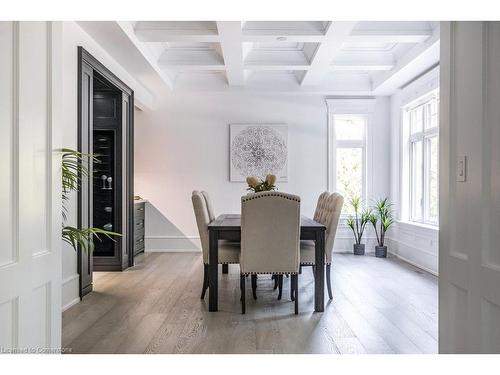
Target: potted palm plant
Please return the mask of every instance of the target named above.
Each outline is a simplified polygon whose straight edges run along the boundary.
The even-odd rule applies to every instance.
[[[361,243],[363,234],[366,226],[371,216],[371,210],[367,209],[361,212],[361,201],[360,197],[353,197],[350,199],[350,203],[354,210],[354,216],[350,215],[347,220],[347,224],[353,232],[355,238],[355,242],[353,245],[353,251],[355,255],[364,255],[365,251],[365,244]]]
[[[390,208],[392,205],[387,198],[376,200],[374,207],[374,212],[370,214],[369,219],[374,228],[377,240],[377,246],[375,246],[375,256],[381,258],[387,258],[387,247],[385,244],[385,236],[387,231],[394,222],[392,211]]]
[[[69,225],[65,225],[67,220],[67,208],[64,204],[69,201],[69,196],[70,192],[79,190],[82,177],[88,177],[89,173],[86,165],[90,161],[97,163],[101,162],[95,156],[84,154],[74,150],[65,148],[61,150],[62,152],[62,201],[63,205],[62,214],[62,240],[67,243],[76,251],[79,247],[85,251],[92,251],[94,246],[94,239],[100,240],[100,236],[105,236],[113,240],[112,236],[121,236],[121,234],[99,228],[77,228]]]

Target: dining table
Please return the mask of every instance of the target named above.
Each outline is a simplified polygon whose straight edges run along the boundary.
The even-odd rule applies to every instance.
[[[218,311],[218,244],[219,240],[241,241],[241,214],[222,214],[208,224],[209,239],[209,311],[213,312]],[[315,264],[314,271],[315,287],[314,300],[316,312],[324,312],[324,272],[325,250],[325,235],[326,227],[322,224],[308,217],[301,215],[300,222],[300,240],[311,240],[315,242]]]

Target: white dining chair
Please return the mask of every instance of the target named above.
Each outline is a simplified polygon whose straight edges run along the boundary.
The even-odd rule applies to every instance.
[[[204,271],[201,299],[204,299],[206,291],[210,284],[208,268],[209,260],[209,240],[208,225],[211,221],[206,198],[203,194],[198,191],[192,191],[192,201],[197,224],[201,243],[203,257]],[[218,246],[218,263],[223,265],[234,264],[238,264],[240,261],[240,244],[237,242],[219,241]]]
[[[294,292],[295,306],[295,314],[298,314],[298,282],[299,260],[300,226],[300,197],[291,194],[274,192],[263,192],[246,195],[241,198],[241,246],[240,269],[240,281],[242,313],[245,314],[245,279],[247,275],[252,275],[252,288],[255,299],[256,296],[256,274],[271,274],[281,276],[290,273]]]

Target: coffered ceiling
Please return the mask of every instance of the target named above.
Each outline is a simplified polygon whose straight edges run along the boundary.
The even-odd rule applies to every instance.
[[[118,30],[127,36],[129,48],[135,48],[155,73],[171,90],[222,91],[232,90],[274,92],[306,92],[368,94],[388,95],[413,77],[436,65],[439,60],[439,24],[434,22],[346,22],[312,21],[140,21],[136,22],[117,22]],[[109,32],[103,32],[106,23],[80,22],[81,26],[98,39],[110,38]],[[119,47],[108,43],[111,55]],[[102,32],[95,32],[98,27]]]

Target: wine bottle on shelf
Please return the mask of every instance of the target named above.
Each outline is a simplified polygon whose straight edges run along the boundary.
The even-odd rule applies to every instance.
[[[103,228],[104,230],[111,231],[113,229],[113,225],[110,223],[108,223],[104,225]]]

